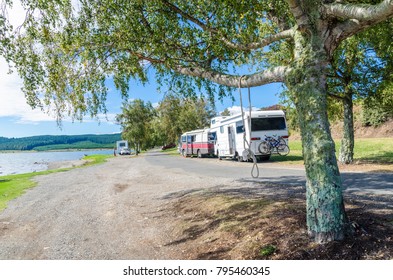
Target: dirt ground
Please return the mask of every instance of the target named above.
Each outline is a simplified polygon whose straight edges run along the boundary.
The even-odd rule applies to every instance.
[[[74,169],[69,171],[36,177],[38,185],[10,203],[7,209],[0,213],[0,259],[292,259],[393,259],[393,198],[385,196],[358,195],[350,194],[345,197],[347,211],[354,233],[343,242],[333,242],[326,245],[315,244],[307,237],[304,198],[305,186],[289,186],[225,178],[209,177],[198,174],[187,174],[182,170],[149,163],[144,156],[137,157],[117,157],[102,165]]]
[[[304,260],[323,259],[328,260],[393,259],[393,218],[392,211],[386,211],[375,204],[365,204],[361,201],[348,199],[346,208],[353,233],[343,241],[320,245],[313,242],[307,237],[305,203],[302,198],[281,200],[270,197],[247,198],[240,195],[212,192],[180,199],[171,209],[181,218],[176,227],[175,235],[180,236],[175,243],[182,246],[184,254],[181,258],[190,259],[238,259]]]

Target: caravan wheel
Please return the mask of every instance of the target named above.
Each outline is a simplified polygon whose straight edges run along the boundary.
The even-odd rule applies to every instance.
[[[197,151],[197,156],[198,158],[202,158],[202,154],[200,150]]]
[[[182,151],[182,155],[183,157],[187,157],[186,151],[183,149]]]

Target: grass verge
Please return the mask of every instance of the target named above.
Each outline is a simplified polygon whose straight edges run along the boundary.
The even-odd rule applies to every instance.
[[[393,164],[393,138],[363,138],[361,139],[355,139],[354,155],[354,159],[356,164],[377,164],[384,165]],[[302,165],[303,163],[302,147],[301,140],[290,140],[289,143],[290,153],[286,156],[272,155],[269,161],[272,162],[282,162],[288,164],[298,165]],[[179,155],[177,147],[168,149],[161,152],[171,155]],[[337,158],[340,148],[341,144],[339,139],[335,139],[336,149],[336,154]]]
[[[355,163],[360,164],[380,164],[384,165],[389,164],[393,164],[393,138],[363,138],[361,139],[355,139],[354,155],[354,159]],[[290,140],[289,143],[290,153],[286,156],[273,155],[269,161],[276,162],[284,162],[288,164],[303,164],[302,147],[301,140]],[[337,158],[340,148],[341,144],[339,139],[335,139],[336,150],[336,154]]]
[[[0,211],[6,208],[9,201],[18,197],[22,195],[28,189],[36,186],[36,182],[32,181],[33,177],[41,175],[45,175],[58,172],[62,172],[67,171],[74,168],[79,168],[77,167],[73,167],[71,168],[65,168],[29,173],[10,175],[0,177]],[[83,167],[98,164],[105,162],[108,158],[113,157],[110,155],[89,155],[91,156],[86,156],[82,159],[87,160],[87,163],[79,167]]]
[[[178,151],[178,148],[176,147],[172,148],[170,148],[165,150],[161,150],[161,152],[166,154],[175,156],[176,155],[180,155]]]

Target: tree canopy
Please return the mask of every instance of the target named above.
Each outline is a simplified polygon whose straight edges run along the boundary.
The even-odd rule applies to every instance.
[[[145,103],[142,99],[136,99],[136,100],[125,102],[122,107],[122,113],[117,115],[117,120],[121,125],[123,129],[122,135],[123,139],[127,139],[134,148],[134,150],[138,153],[141,149],[145,149],[149,147],[151,140],[151,122],[154,117],[155,113],[154,109],[150,101]]]
[[[215,116],[215,112],[210,107],[204,98],[182,98],[179,96],[169,94],[163,99],[156,108],[153,108],[150,102],[145,102],[139,99],[124,103],[122,109],[122,113],[117,115],[117,119],[123,128],[123,138],[129,140],[131,144],[135,146],[135,148],[146,149],[156,146],[162,146],[168,144],[174,144],[178,142],[181,134],[187,131],[210,126],[210,119]]]
[[[21,0],[27,11],[26,19],[22,27],[18,29],[19,35],[14,60],[19,62],[18,71],[24,79],[24,88],[29,104],[33,106],[52,106],[61,115],[66,112],[80,119],[86,111],[94,115],[101,111],[106,112],[105,104],[107,89],[104,81],[110,77],[125,96],[129,90],[129,80],[134,77],[146,83],[148,66],[153,66],[161,83],[170,81],[171,88],[183,89],[183,93],[193,93],[195,88],[206,89],[208,93],[213,93],[219,83],[219,94],[225,94],[224,87],[238,87],[240,77],[235,75],[237,66],[245,64],[257,64],[256,71],[245,76],[241,87],[258,86],[273,82],[287,82],[295,58],[293,41],[300,27],[310,25],[320,29],[316,23],[329,22],[329,30],[321,43],[330,57],[341,41],[362,30],[387,18],[392,10],[391,1],[383,1],[377,5],[363,5],[371,1],[352,1],[348,4],[338,1],[265,0],[173,1],[163,0],[141,1],[115,1],[111,0],[97,1],[47,1]],[[283,48],[293,51],[288,55],[276,54],[277,49]],[[188,76],[195,77],[191,81]]]
[[[204,89],[208,93],[224,94],[225,87],[253,87],[275,82],[283,82],[288,88],[296,108],[301,132],[307,179],[307,223],[309,235],[319,242],[342,239],[348,231],[348,221],[345,213],[341,180],[327,118],[327,78],[334,54],[344,40],[392,17],[393,13],[393,0],[374,1],[292,0],[198,0],[194,1],[172,0],[110,0],[94,1],[80,0],[76,4],[71,0],[52,1],[21,0],[27,11],[25,22],[14,42],[16,49],[14,60],[18,71],[24,81],[24,91],[30,106],[50,106],[60,115],[66,111],[78,119],[87,111],[93,115],[106,110],[104,105],[107,91],[104,81],[110,77],[125,96],[129,92],[129,78],[136,78],[145,83],[148,79],[147,72],[150,66],[154,68],[159,81],[170,84],[172,88],[179,89],[186,95],[192,93],[194,89]],[[252,70],[246,75],[237,74],[237,66],[252,65]]]

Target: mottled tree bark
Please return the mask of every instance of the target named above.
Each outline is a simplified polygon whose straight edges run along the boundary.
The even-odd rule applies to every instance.
[[[327,52],[322,48],[315,47],[311,42],[319,41],[318,35],[307,34],[298,35],[296,39],[296,54],[299,62],[294,67],[287,84],[291,90],[298,113],[302,139],[303,153],[307,178],[306,186],[307,210],[307,223],[309,235],[318,243],[323,243],[344,238],[346,232],[347,218],[345,212],[342,193],[342,183],[335,154],[335,145],[331,136],[327,113],[327,95],[326,80],[328,61]]]
[[[350,164],[353,162],[354,148],[354,134],[353,111],[353,105],[352,94],[348,93],[343,100],[344,113],[343,130],[343,134],[341,142],[341,146],[339,156],[339,162],[346,164]]]

